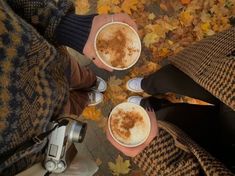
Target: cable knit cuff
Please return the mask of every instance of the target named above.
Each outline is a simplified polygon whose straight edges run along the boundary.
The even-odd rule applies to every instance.
[[[69,14],[65,16],[64,16],[61,21],[56,30],[56,40],[58,44],[68,46],[76,50],[81,53],[83,53],[83,49],[88,38],[90,31],[93,19],[96,14],[89,15],[85,16],[81,16],[74,14]]]

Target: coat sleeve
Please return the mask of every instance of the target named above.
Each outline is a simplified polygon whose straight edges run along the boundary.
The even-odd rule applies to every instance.
[[[169,176],[188,175],[189,172],[192,175],[198,175],[200,171],[200,169],[199,165],[194,157],[189,152],[182,149],[178,147],[177,146],[173,137],[166,131],[160,128],[158,137],[157,137],[151,142],[149,146],[145,148],[142,152],[133,158],[133,162],[138,165],[139,169],[140,167],[144,173],[149,176],[154,176],[158,175]]]
[[[169,123],[161,121],[158,121],[159,131],[159,135],[151,142],[149,146],[145,148],[142,152],[133,158],[134,163],[138,165],[148,176],[154,176],[158,175],[167,176],[175,176],[190,175],[194,176],[203,175],[211,176],[216,175],[220,175],[233,176],[234,174],[229,170],[220,162],[199,146],[192,140],[182,131],[175,126]]]
[[[47,39],[51,41],[52,40],[54,39],[55,30],[62,18],[64,16],[69,13],[73,13],[74,11],[73,3],[71,1],[67,0],[58,0],[57,2],[54,0],[7,0],[8,5],[12,8],[14,12],[29,23],[36,28],[37,31]]]
[[[72,2],[68,0],[57,0],[59,1],[53,0],[7,0],[8,3],[14,11],[18,15],[29,23],[42,35],[49,41],[54,44],[68,46],[82,53],[83,53],[83,49],[87,40],[89,36],[92,23],[93,19],[96,14],[88,15],[76,15],[74,11],[74,7]]]

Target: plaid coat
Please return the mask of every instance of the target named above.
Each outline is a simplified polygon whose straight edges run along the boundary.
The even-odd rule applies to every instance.
[[[136,163],[144,172],[148,176],[196,176],[200,175],[215,176],[233,176],[234,174],[229,171],[223,164],[218,161],[202,148],[193,141],[182,131],[175,126],[169,123],[158,121],[159,135],[139,154],[133,158],[134,163]]]
[[[183,50],[175,56],[170,58],[170,62],[190,77],[196,82],[207,90],[216,97],[235,111],[235,27],[231,27],[231,28],[225,31],[204,39],[190,46]]]

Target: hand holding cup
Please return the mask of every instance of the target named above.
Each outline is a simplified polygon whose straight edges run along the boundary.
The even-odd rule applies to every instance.
[[[102,62],[101,63],[100,58],[98,58],[94,47],[95,37],[99,29],[104,25],[111,22],[122,22],[127,24],[134,28],[137,32],[137,26],[133,20],[126,14],[122,13],[118,14],[110,15],[99,15],[94,17],[92,24],[91,30],[87,41],[84,47],[83,51],[84,55],[91,59],[97,66],[97,67],[102,68],[109,71],[113,71],[113,69],[109,67]]]
[[[158,129],[156,117],[155,112],[151,109],[146,110],[146,111],[149,117],[150,121],[151,127],[149,135],[145,141],[142,144],[135,147],[127,147],[122,145],[115,140],[111,134],[109,129],[106,130],[106,134],[107,138],[113,146],[119,150],[120,151],[127,156],[132,157],[134,157],[144,150],[150,143],[158,134]]]

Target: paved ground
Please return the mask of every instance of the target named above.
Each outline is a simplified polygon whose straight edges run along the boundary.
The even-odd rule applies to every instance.
[[[102,129],[98,127],[96,122],[90,121],[88,121],[88,127],[85,139],[84,139],[83,143],[79,144],[76,145],[79,155],[83,156],[92,160],[96,162],[98,160],[102,161],[96,174],[94,175],[101,176],[108,176],[112,175],[108,167],[107,163],[111,161],[114,162],[120,152],[119,152],[108,142],[104,133]],[[112,75],[116,75],[117,77],[121,77],[127,73],[125,72],[121,72],[115,71],[111,73],[108,72],[104,70],[102,70],[98,68],[91,63],[86,60],[88,59],[77,53],[73,53],[73,54],[78,60],[81,66],[82,65],[87,65],[99,76],[106,80]],[[128,159],[128,158],[122,155],[122,157]]]

